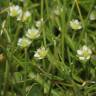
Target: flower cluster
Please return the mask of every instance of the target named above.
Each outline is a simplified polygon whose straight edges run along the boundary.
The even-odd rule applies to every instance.
[[[84,46],[77,50],[77,58],[78,56],[79,60],[84,61],[86,61],[90,59],[92,52],[90,48],[88,46],[84,45]],[[82,29],[82,26],[80,21],[76,19],[74,19],[70,21],[70,27],[74,30],[78,30]],[[90,20],[95,20],[96,19],[96,15],[94,11],[90,14]]]
[[[40,32],[39,28],[40,28],[43,22],[43,18],[42,18],[38,21],[36,21],[36,27],[38,28],[33,27],[28,29],[25,33],[25,35],[21,38],[18,39],[17,46],[18,46],[23,49],[24,49],[30,46],[32,42],[32,40],[33,40],[39,37],[40,36]],[[18,18],[17,19],[17,21],[25,22],[26,21],[30,18],[31,14],[27,9],[27,11],[23,11],[21,7],[17,5],[11,5],[9,8],[8,15],[9,13],[9,16]],[[42,47],[38,49],[37,50],[35,53],[34,57],[39,59],[43,59],[47,54],[47,49],[46,51],[45,47]]]
[[[32,42],[32,40],[33,40],[39,37],[40,35],[40,31],[34,27],[33,26],[30,30],[29,28],[25,35],[25,37],[20,38],[18,41],[17,45],[22,48],[24,49],[25,48],[29,47]],[[45,47],[42,47],[38,49],[37,50],[34,55],[34,57],[38,59],[42,59],[46,57],[48,50],[45,49]]]
[[[27,11],[23,12],[22,8],[17,5],[11,5],[9,8],[9,15],[12,17],[17,17],[17,20],[20,21],[24,22],[28,20],[30,18],[31,14],[29,11]]]
[[[32,42],[32,40],[33,40],[39,37],[40,35],[39,27],[40,29],[43,22],[43,18],[39,19],[41,20],[36,21],[36,28],[34,27],[30,28],[26,31],[25,36],[24,36],[18,40],[18,43],[16,44],[22,48],[24,48],[29,47]],[[24,22],[28,20],[30,18],[31,14],[27,9],[27,11],[23,11],[21,7],[17,5],[13,5],[9,7],[9,15],[12,17],[17,17],[17,20],[20,21]],[[90,48],[88,48],[85,44],[83,47],[78,50],[77,51],[77,55],[80,60],[86,60],[90,59],[92,52]],[[42,47],[38,49],[37,50],[35,53],[34,57],[39,59],[43,59],[47,54],[48,49],[47,51],[45,48],[46,47]],[[82,29],[82,25],[80,21],[78,19],[74,19],[70,21],[70,27],[74,30],[78,30]],[[96,20],[96,12],[94,11],[92,11],[90,15],[90,20]],[[63,9],[58,7],[54,10],[54,13],[57,15],[61,14],[59,13],[64,11],[63,10]]]
[[[33,40],[39,37],[40,35],[40,31],[37,29],[33,27],[30,29],[28,29],[28,30],[23,38],[21,38],[18,40],[18,44],[16,44],[22,48],[25,48],[29,46],[32,42],[32,40]]]

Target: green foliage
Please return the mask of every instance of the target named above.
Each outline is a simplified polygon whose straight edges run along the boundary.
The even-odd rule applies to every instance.
[[[0,0],[0,96],[96,96],[96,0]],[[30,39],[26,34],[28,34],[28,29],[34,28],[33,27],[40,31],[38,36],[34,33],[30,33],[35,36],[34,39]],[[17,9],[17,15],[14,10],[9,11],[9,7],[13,5],[18,5],[22,10],[19,14]],[[77,21],[79,28],[75,29],[70,26],[70,21],[78,20]],[[22,43],[27,45],[22,48],[20,39],[25,38],[25,42]],[[24,18],[24,12],[26,13],[27,10],[30,13],[28,18],[25,16]],[[85,54],[83,54],[84,49],[82,48],[85,44],[87,48]],[[19,21],[17,19],[21,13],[21,17]],[[30,41],[31,43],[28,42],[26,43],[26,39]],[[90,54],[87,53],[91,50]],[[79,56],[82,56],[81,60]],[[85,58],[87,60],[82,60]],[[35,31],[37,30],[33,30],[33,32]],[[79,53],[77,52],[79,49]],[[40,49],[45,48],[42,50]],[[39,21],[39,23],[36,22]]]

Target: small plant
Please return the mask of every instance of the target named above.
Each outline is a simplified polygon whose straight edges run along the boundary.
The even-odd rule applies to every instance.
[[[96,0],[0,0],[0,96],[96,96]]]

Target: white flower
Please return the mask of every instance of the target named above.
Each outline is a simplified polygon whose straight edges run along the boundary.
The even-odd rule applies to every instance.
[[[26,11],[23,15],[22,21],[24,21],[28,20],[31,15],[32,14],[28,11]]]
[[[28,20],[31,15],[32,14],[28,11],[24,12],[25,13],[22,12],[17,18],[17,20],[20,21],[24,22]]]
[[[92,11],[89,17],[90,20],[96,20],[96,10]]]
[[[31,43],[31,42],[28,38],[22,37],[24,38],[20,38],[18,41],[17,45],[21,47],[21,48],[25,48],[29,46]]]
[[[20,15],[22,13],[22,9],[17,5],[15,5],[17,6],[13,5],[9,7],[9,15],[13,17]]]
[[[25,35],[26,35],[27,38],[31,39],[35,39],[39,37],[40,35],[40,34],[39,30],[33,27],[30,29],[28,29],[28,30]]]
[[[45,49],[45,47],[42,47],[38,49],[37,50],[35,53],[34,57],[38,59],[42,59],[46,57],[48,50]]]
[[[89,59],[90,59],[92,52],[90,48],[88,48],[85,44],[83,47],[78,50],[77,51],[77,55],[79,59],[85,61]]]
[[[58,7],[58,5],[54,10],[54,14],[58,16],[63,12],[63,8],[62,7]]]
[[[43,22],[43,18],[39,19],[41,20],[36,21],[36,27],[40,28]]]
[[[71,21],[70,22],[70,27],[75,30],[80,29],[82,28],[81,23],[76,19]]]

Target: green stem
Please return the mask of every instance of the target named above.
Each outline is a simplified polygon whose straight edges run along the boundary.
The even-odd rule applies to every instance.
[[[27,67],[25,62],[24,69],[24,96],[26,96],[26,87],[27,75]],[[27,60],[27,48],[25,48],[24,52],[25,50],[25,60]]]
[[[45,47],[46,45],[46,37],[44,28],[43,24],[41,24],[41,28],[43,33],[43,41]],[[43,12],[44,8],[44,0],[41,0],[41,18],[43,18],[44,14]]]
[[[65,44],[65,34],[67,31],[67,30],[66,26],[67,28],[66,23],[66,8],[67,10],[66,6],[67,8],[66,4],[66,0],[64,0],[63,3],[64,4],[63,11],[61,15],[62,24],[61,31],[62,31],[61,38],[61,42],[62,48],[61,46],[62,50],[62,59],[64,63],[64,56],[65,52],[64,54]]]
[[[3,96],[5,96],[7,95],[7,83],[9,70],[8,61],[6,61],[5,71],[4,78],[4,82],[3,93],[4,91]]]

